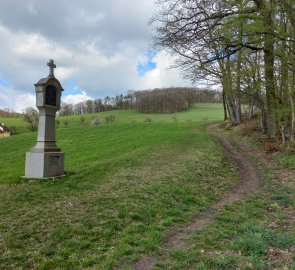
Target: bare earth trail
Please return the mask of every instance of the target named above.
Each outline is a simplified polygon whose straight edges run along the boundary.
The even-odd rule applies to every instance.
[[[211,134],[216,138],[223,148],[227,155],[237,168],[239,180],[231,190],[219,201],[212,205],[206,210],[195,217],[191,222],[186,224],[180,228],[178,226],[171,229],[166,233],[166,237],[161,248],[167,251],[175,249],[185,249],[190,247],[190,243],[185,239],[194,235],[196,230],[205,226],[211,222],[225,206],[241,199],[247,194],[262,188],[262,180],[257,170],[250,161],[233,147],[226,138],[216,132],[217,126],[213,124],[207,127]],[[157,262],[156,258],[151,256],[147,256],[140,259],[131,269],[140,270],[146,270],[153,269]]]

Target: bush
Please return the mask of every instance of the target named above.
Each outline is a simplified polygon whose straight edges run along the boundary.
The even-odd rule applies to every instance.
[[[149,117],[148,117],[144,119],[144,122],[152,122],[152,119]]]
[[[9,127],[11,134],[12,135],[18,134],[17,133],[17,128],[15,126],[11,126]]]
[[[111,115],[107,116],[105,118],[105,123],[107,124],[111,123],[115,121],[115,116]]]
[[[59,128],[60,122],[61,121],[57,119],[55,120],[56,128]]]
[[[96,125],[94,126],[101,124],[100,119],[98,118],[94,118],[91,123],[91,125]]]
[[[39,118],[39,114],[37,110],[31,107],[26,109],[24,114],[23,116],[23,120],[28,123],[27,124],[28,129],[33,132],[33,131],[37,131],[38,129]]]
[[[70,120],[67,119],[63,120],[63,123],[65,127],[68,127],[69,123],[69,121]]]
[[[288,143],[285,148],[288,154],[294,154],[295,152],[295,142],[290,142],[292,141],[288,142]]]

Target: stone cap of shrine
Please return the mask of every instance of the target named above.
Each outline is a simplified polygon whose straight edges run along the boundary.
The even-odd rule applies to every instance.
[[[34,83],[35,87],[37,86],[52,85],[50,84],[55,85],[61,90],[59,91],[64,91],[64,90],[61,85],[59,81],[54,77],[46,77],[48,78],[43,78],[39,80],[35,85]]]

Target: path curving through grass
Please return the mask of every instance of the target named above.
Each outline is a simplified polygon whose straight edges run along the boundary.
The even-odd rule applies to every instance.
[[[199,229],[205,226],[213,220],[221,211],[226,206],[244,198],[245,195],[258,190],[262,187],[263,183],[262,179],[257,169],[245,156],[238,152],[235,148],[227,139],[217,132],[218,124],[211,124],[207,126],[210,133],[214,135],[214,136],[223,148],[226,154],[237,168],[239,176],[239,180],[230,191],[225,194],[223,198],[215,203],[198,215],[194,217],[192,221],[179,228],[176,226],[166,232],[166,237],[162,244],[162,249],[165,253],[169,253],[169,251],[176,249],[180,249],[184,250],[190,247],[191,243],[186,239],[192,237],[197,229]],[[144,256],[132,267],[136,270],[149,270],[154,268],[158,260],[152,256]],[[165,257],[160,259],[165,260]]]

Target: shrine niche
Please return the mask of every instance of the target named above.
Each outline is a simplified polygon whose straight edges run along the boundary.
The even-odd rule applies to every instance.
[[[56,100],[57,98],[57,91],[56,87],[52,85],[48,85],[47,87],[46,85],[45,92],[45,105],[56,106],[57,102]]]

